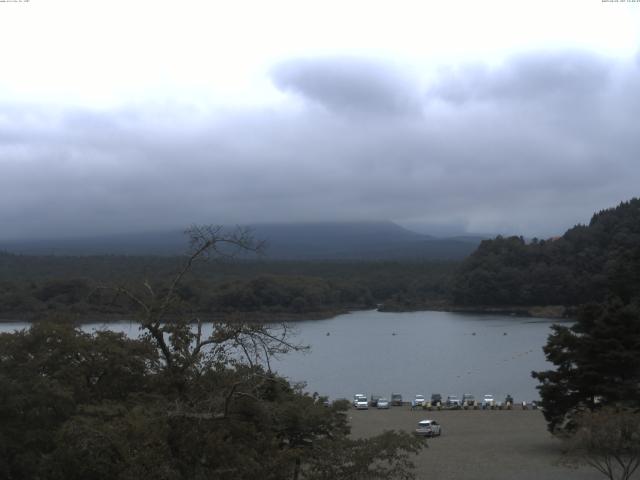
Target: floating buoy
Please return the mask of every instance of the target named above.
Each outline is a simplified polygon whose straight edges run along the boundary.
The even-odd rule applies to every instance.
[[[475,336],[476,334],[476,332],[473,332],[472,335]]]
[[[327,331],[326,336],[330,336],[330,333],[328,332]]]

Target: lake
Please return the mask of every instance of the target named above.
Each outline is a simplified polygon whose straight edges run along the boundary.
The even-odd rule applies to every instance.
[[[316,391],[331,398],[352,397],[355,393],[374,394],[388,396],[393,392],[401,393],[405,399],[411,399],[416,394],[430,395],[437,392],[443,395],[473,393],[477,399],[490,392],[500,401],[509,393],[518,401],[539,399],[536,382],[530,375],[531,371],[551,368],[544,358],[542,348],[551,332],[549,328],[556,320],[494,315],[465,314],[433,311],[392,313],[372,310],[354,312],[325,320],[300,321],[290,324],[294,329],[296,342],[311,346],[310,353],[292,352],[272,362],[272,368],[293,381],[307,381],[307,391]],[[88,331],[106,327],[133,336],[138,334],[137,323],[122,322],[113,324],[88,324],[82,327]],[[0,331],[10,331],[16,328],[25,328],[28,324],[18,322],[0,324]]]

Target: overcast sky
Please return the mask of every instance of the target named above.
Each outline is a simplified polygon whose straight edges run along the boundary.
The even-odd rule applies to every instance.
[[[593,212],[640,194],[640,3],[582,0],[413,2],[391,1],[125,1],[7,0],[0,3],[0,238],[43,237],[178,228],[194,223],[247,223],[276,221],[391,220],[423,231],[498,233],[545,237],[558,234],[577,223],[587,222]]]

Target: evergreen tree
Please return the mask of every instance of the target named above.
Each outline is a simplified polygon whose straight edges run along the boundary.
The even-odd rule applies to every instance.
[[[575,416],[586,410],[594,410],[607,405],[635,408],[640,407],[640,306],[637,301],[626,304],[619,299],[612,299],[604,304],[591,304],[583,306],[579,311],[576,323],[570,327],[555,325],[544,349],[547,359],[557,367],[553,370],[531,373],[542,384],[538,386],[541,395],[545,417],[551,432],[572,431],[575,427]]]

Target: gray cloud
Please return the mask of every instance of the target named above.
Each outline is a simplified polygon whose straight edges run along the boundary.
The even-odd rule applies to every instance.
[[[421,88],[388,64],[332,59],[296,61],[274,69],[277,85],[309,100],[299,108],[197,112],[183,106],[132,108],[113,111],[92,111],[9,104],[0,105],[0,238],[128,231],[184,226],[194,222],[233,223],[272,221],[391,219],[417,226],[457,225],[471,231],[547,236],[558,233],[578,222],[588,221],[592,212],[639,194],[640,164],[636,159],[640,146],[636,122],[640,99],[637,63],[614,62],[574,52],[532,54],[512,58],[499,68],[449,71],[436,78],[425,96],[417,95]]]
[[[473,101],[546,101],[563,102],[575,99],[583,100],[586,96],[598,94],[607,90],[611,66],[608,60],[586,52],[540,52],[516,56],[510,59],[499,67],[491,68],[484,65],[465,66],[458,71],[452,70],[444,72],[438,83],[431,88],[431,94],[451,102],[458,103]]]
[[[320,104],[329,109],[345,112],[372,114],[412,114],[419,111],[420,104],[419,93],[414,83],[399,71],[382,62],[358,58],[339,57],[337,58],[305,59],[291,60],[278,65],[272,71],[273,81],[281,90],[293,92],[307,99]]]

